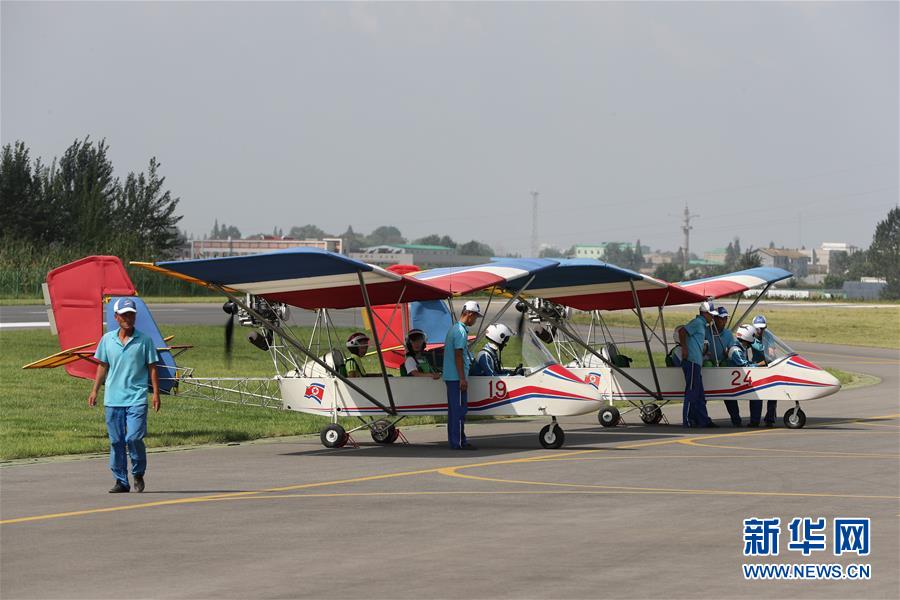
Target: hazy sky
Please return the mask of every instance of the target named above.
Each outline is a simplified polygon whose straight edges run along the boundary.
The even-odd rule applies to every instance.
[[[361,4],[339,3],[3,3],[2,9],[2,143],[23,139],[36,155],[51,159],[78,137],[107,138],[118,174],[145,169],[151,155],[159,158],[169,189],[181,197],[182,227],[198,235],[211,229],[215,216],[248,234],[310,223],[339,234],[350,224],[358,231],[395,223],[409,239],[435,232],[488,242],[499,250],[528,252],[531,233],[531,189],[540,191],[540,241],[562,245],[639,239],[655,248],[675,249],[680,243],[679,215],[687,201],[696,214],[692,251],[722,246],[738,234],[744,246],[845,241],[868,246],[875,225],[898,201],[898,71],[898,3],[551,3]]]

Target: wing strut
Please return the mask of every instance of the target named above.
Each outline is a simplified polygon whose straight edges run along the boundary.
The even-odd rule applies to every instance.
[[[396,415],[396,410],[392,407],[386,406],[329,365],[311,352],[300,343],[287,331],[277,324],[270,321],[257,312],[225,287],[215,284],[209,284],[210,288],[225,295],[250,315],[264,324],[299,351],[328,372],[343,382],[349,387],[380,408],[385,412],[392,415]]]
[[[753,310],[761,299],[762,299],[774,282],[772,283],[768,283],[757,297],[751,304],[742,314],[738,322],[739,323],[744,320],[747,315]]]
[[[377,354],[386,391],[391,409],[391,414],[396,414],[396,409],[391,387],[386,370],[381,349],[381,343],[377,332],[375,329],[375,321],[373,316],[371,304],[367,289],[361,271],[357,271],[359,282],[369,321],[372,325]]]
[[[648,338],[640,304],[637,292],[633,281],[629,280],[633,298],[638,315],[642,334],[652,373],[657,393],[656,396],[659,401],[663,401],[663,398],[655,365],[650,346],[650,343]]]

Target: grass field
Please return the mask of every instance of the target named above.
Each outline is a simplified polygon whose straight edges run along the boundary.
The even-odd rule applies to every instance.
[[[91,409],[85,404],[92,382],[68,377],[63,369],[21,370],[22,365],[58,351],[57,339],[45,330],[0,330],[0,398],[0,460],[79,453],[102,452],[108,448],[102,407]],[[151,413],[147,443],[153,447],[241,441],[269,437],[317,433],[326,420],[302,413],[216,403],[203,400],[164,396],[162,412]],[[188,351],[178,363],[193,367],[198,377],[228,374],[234,376],[272,376],[272,366],[268,353],[260,351],[242,339],[247,332],[239,327],[235,333],[232,367],[227,368],[223,351],[223,329],[215,326],[166,326],[163,333],[177,335],[173,343],[193,344],[198,348]],[[520,362],[520,345],[515,338],[504,353],[505,366],[514,366]],[[626,353],[634,358],[633,367],[648,366],[648,361],[641,348],[629,348]],[[440,419],[417,417],[403,421],[408,424],[436,423]],[[369,372],[377,372],[377,359],[367,356],[365,366]],[[855,382],[852,374],[833,371],[844,384]],[[338,339],[346,339],[352,329],[337,329]],[[296,330],[301,339],[309,335],[309,328]],[[664,364],[662,354],[655,357],[659,365]],[[779,321],[772,316],[773,329]]]
[[[22,365],[59,351],[56,338],[47,331],[0,331],[0,388],[0,460],[19,458],[105,451],[108,446],[102,406],[90,409],[86,402],[92,383],[70,377],[61,369],[21,370]],[[324,419],[303,413],[217,403],[203,400],[162,396],[162,411],[150,414],[147,444],[152,447],[238,441],[267,437],[317,433],[324,423]],[[268,354],[257,349],[242,339],[248,330],[236,329],[232,367],[228,370],[222,350],[223,328],[210,326],[165,326],[165,335],[176,334],[172,343],[194,344],[198,348],[190,350],[179,359],[179,363],[193,367],[197,377],[230,374],[236,376],[272,376],[272,364]],[[408,424],[435,423],[436,419],[429,417],[417,417],[404,420]],[[365,365],[370,372],[377,372],[376,358],[367,358]],[[345,340],[352,330],[338,330]]]
[[[793,340],[799,341],[846,345],[867,346],[900,349],[900,306],[879,304],[877,308],[859,308],[815,307],[799,308],[780,306],[768,306],[753,311],[752,315],[765,314],[769,329],[780,338],[789,342]],[[696,307],[686,308],[669,308],[664,311],[665,324],[670,341],[675,327],[688,321],[696,315]],[[631,311],[616,311],[603,314],[607,323],[613,330],[613,335],[617,334],[615,328],[638,328],[639,324],[636,316]],[[648,311],[645,315],[645,320],[652,325],[656,320],[658,313]],[[584,323],[590,318],[585,315],[579,315],[576,319]],[[738,313],[743,312],[739,306]]]

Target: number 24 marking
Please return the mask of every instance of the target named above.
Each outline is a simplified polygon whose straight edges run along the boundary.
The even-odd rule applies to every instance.
[[[752,381],[749,372],[744,375],[742,380],[740,371],[734,370],[731,374],[733,378],[731,382],[732,386],[738,386],[742,384],[740,383],[745,383],[752,386]]]

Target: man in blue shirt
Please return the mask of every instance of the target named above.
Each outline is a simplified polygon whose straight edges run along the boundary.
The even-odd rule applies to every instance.
[[[88,399],[89,407],[95,406],[100,386],[105,383],[104,405],[106,422],[110,441],[110,468],[114,475],[116,482],[110,493],[130,492],[127,470],[126,447],[131,458],[135,490],[143,493],[146,464],[146,451],[143,439],[146,433],[148,382],[152,383],[153,393],[152,402],[155,412],[160,410],[159,382],[156,365],[158,354],[151,338],[135,329],[136,307],[134,300],[122,298],[115,303],[114,312],[119,328],[106,333],[98,344],[94,357],[99,363],[93,387]]]
[[[467,378],[473,358],[468,345],[468,329],[482,316],[480,305],[474,301],[468,301],[464,305],[458,322],[451,327],[446,336],[445,341],[443,363],[443,376],[447,390],[448,410],[448,441],[451,449],[463,449],[474,450],[474,446],[467,443],[464,428],[465,418],[467,411],[467,393],[468,383]]]
[[[707,329],[706,338],[708,345],[708,357],[715,367],[727,367],[727,353],[736,343],[734,335],[727,327],[728,311],[724,306],[719,306],[717,311],[713,316],[713,321]],[[729,414],[732,424],[736,427],[741,427],[741,418],[738,403],[734,400],[725,400],[724,404]]]
[[[711,302],[703,302],[700,306],[699,315],[683,326],[679,331],[679,341],[681,346],[682,360],[682,368],[686,383],[683,410],[683,427],[718,427],[708,416],[702,380],[701,369],[703,361],[703,348],[708,325],[713,319],[712,313],[716,310]]]

